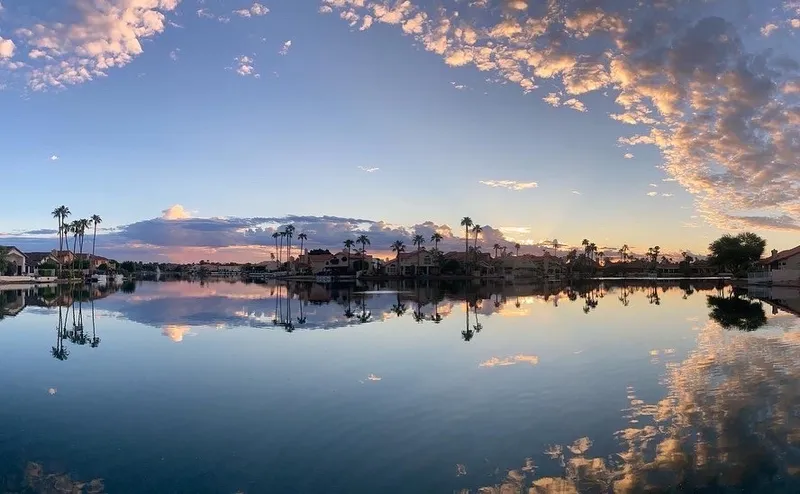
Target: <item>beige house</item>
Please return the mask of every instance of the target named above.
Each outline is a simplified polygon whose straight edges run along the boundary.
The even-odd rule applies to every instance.
[[[559,280],[564,276],[565,268],[562,259],[548,254],[538,256],[527,254],[519,256],[504,256],[498,260],[504,275],[508,278],[532,278],[550,280]]]
[[[779,252],[775,250],[772,251],[770,257],[763,259],[759,262],[761,269],[748,274],[748,282],[755,283],[797,285],[800,286],[800,245],[794,248]]]
[[[0,273],[0,276],[24,276],[30,274],[27,262],[27,258],[22,251],[13,246],[0,246],[2,248],[7,249],[6,259],[7,263],[5,272]]]
[[[425,276],[438,274],[438,265],[432,252],[423,248],[419,252],[415,250],[411,252],[401,253],[399,259],[399,267],[397,257],[387,260],[384,266],[386,274],[390,276],[409,276],[420,275]]]

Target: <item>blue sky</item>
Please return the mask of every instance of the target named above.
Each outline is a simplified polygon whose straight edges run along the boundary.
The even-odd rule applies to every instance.
[[[573,246],[586,237],[611,250],[625,243],[646,250],[648,246],[702,252],[709,241],[723,232],[746,229],[762,233],[776,249],[796,246],[800,227],[800,89],[796,83],[800,50],[800,6],[791,2],[711,2],[702,6],[669,0],[660,8],[625,0],[605,0],[588,9],[583,1],[552,1],[549,9],[523,0],[479,1],[276,0],[270,1],[122,0],[47,2],[0,0],[0,104],[9,118],[2,119],[4,201],[13,211],[0,219],[1,243],[41,249],[53,239],[25,233],[54,226],[48,211],[65,203],[77,218],[100,213],[105,228],[98,243],[114,256],[163,259],[262,257],[272,229],[303,216],[298,229],[310,231],[319,245],[338,243],[356,230],[370,228],[382,241],[406,235],[423,223],[457,237],[462,215],[492,227],[485,240],[534,244],[554,238]],[[636,135],[646,144],[632,146],[618,140]],[[663,26],[663,36],[649,36],[653,25]]]

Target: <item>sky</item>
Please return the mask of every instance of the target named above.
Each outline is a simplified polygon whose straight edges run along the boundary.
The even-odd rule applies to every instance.
[[[723,233],[751,230],[767,238],[768,250],[795,247],[800,241],[800,6],[796,0],[652,0],[546,0],[259,0],[72,0],[56,1],[0,0],[0,126],[3,214],[0,218],[0,243],[28,250],[48,250],[56,245],[50,211],[64,203],[75,218],[101,215],[97,252],[113,258],[188,262],[203,259],[256,262],[268,258],[274,230],[290,223],[309,235],[308,247],[334,247],[364,231],[372,238],[371,250],[386,252],[391,241],[439,231],[445,235],[444,248],[463,248],[462,216],[484,226],[483,249],[520,242],[525,252],[539,252],[556,238],[565,250],[587,238],[609,253],[626,244],[641,253],[658,244],[662,251],[704,253],[709,242]]]

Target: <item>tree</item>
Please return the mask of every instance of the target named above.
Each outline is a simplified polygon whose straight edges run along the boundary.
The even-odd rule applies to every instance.
[[[397,253],[396,261],[397,273],[398,276],[401,276],[401,266],[400,261],[401,253],[405,251],[405,247],[404,243],[400,240],[396,240],[391,246],[391,251]]]
[[[468,256],[469,250],[470,228],[474,225],[473,221],[470,217],[466,216],[461,219],[460,225],[465,228],[465,269],[468,270],[469,260]]]
[[[354,242],[352,239],[348,239],[344,241],[344,246],[347,250],[348,272],[350,271],[351,260],[350,257],[351,249],[355,244],[355,240]]]
[[[272,236],[275,242],[275,251],[278,256],[278,260],[280,260],[280,254],[278,248],[278,240],[280,236],[280,233],[276,231],[276,232],[273,233]]]
[[[557,239],[553,239],[552,243],[554,250],[554,256],[556,256],[557,258],[558,250],[558,249],[561,245]]]
[[[298,239],[300,240],[301,244],[301,249],[300,256],[304,255],[303,254],[304,248],[304,243],[308,238],[307,233],[303,232],[298,235]]]
[[[291,242],[294,232],[297,229],[292,225],[288,225],[285,229],[287,240],[287,262],[291,262]]]
[[[279,232],[280,246],[278,258],[279,262],[279,264],[283,264],[282,258],[283,250],[283,241],[286,236],[286,231],[281,231],[283,232]]]
[[[6,247],[0,246],[0,275],[4,275],[9,264],[8,256],[10,249]]]
[[[425,238],[420,234],[415,234],[412,240],[413,244],[417,247],[417,262],[415,268],[415,275],[418,274],[418,270],[420,263],[420,257],[422,246],[425,242]]]
[[[79,220],[78,220],[80,253],[79,260],[80,258],[81,265],[80,269],[83,269],[83,254],[84,242],[85,234],[87,229],[90,225],[90,220],[84,218]]]
[[[755,233],[746,232],[734,236],[727,234],[716,240],[709,245],[710,254],[709,259],[710,264],[717,267],[722,270],[734,273],[740,273],[747,270],[762,257],[766,246],[766,241]]]
[[[493,246],[493,248],[495,252],[495,258],[499,257],[498,256],[498,252],[501,248],[500,244],[499,243],[495,243]]]
[[[519,255],[519,251],[521,247],[522,246],[518,243],[515,243],[514,248],[515,246],[516,253],[517,258]]]
[[[91,218],[91,224],[93,227],[92,251],[92,260],[95,255],[95,246],[96,242],[97,226],[102,223],[102,219],[99,215],[95,214]],[[91,266],[93,269],[93,261]]]
[[[477,264],[477,240],[480,233],[482,233],[483,230],[480,224],[475,224],[472,229],[472,231],[474,235],[474,246],[475,260],[475,264]]]
[[[431,236],[430,241],[434,243],[434,248],[438,253],[438,247],[439,243],[443,240],[443,236],[440,233],[436,232]]]
[[[371,244],[369,237],[365,234],[361,234],[356,238],[356,242],[357,244],[361,244],[362,248],[361,249],[362,255],[365,256],[366,254],[366,246]]]

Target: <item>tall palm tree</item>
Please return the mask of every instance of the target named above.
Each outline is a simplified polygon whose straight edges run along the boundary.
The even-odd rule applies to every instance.
[[[422,246],[425,242],[425,238],[420,234],[414,234],[412,241],[415,246],[417,246],[417,262],[415,268],[415,275],[417,275],[420,262],[420,255]]]
[[[436,232],[431,236],[430,241],[434,243],[434,248],[438,253],[438,247],[439,243],[443,240],[443,236],[440,233]]]
[[[78,220],[78,228],[80,255],[79,254],[81,272],[82,271],[83,261],[83,255],[84,241],[86,229],[90,226],[90,220],[83,218]]]
[[[498,252],[501,248],[501,247],[499,243],[495,243],[493,247],[493,248],[495,252],[495,258],[499,257],[498,256]]]
[[[401,271],[400,259],[401,253],[405,251],[405,247],[404,243],[400,240],[396,240],[396,241],[392,243],[391,248],[392,252],[396,252],[397,254],[396,260],[397,272],[398,277],[402,276]]]
[[[620,251],[623,262],[625,262],[630,258],[629,253],[630,249],[628,245],[624,244],[621,248]]]
[[[469,263],[469,250],[470,228],[474,225],[473,221],[470,217],[466,216],[461,219],[460,225],[465,228],[465,269]]]
[[[278,259],[280,259],[280,254],[278,248],[278,240],[280,236],[280,233],[276,231],[272,234],[272,236],[275,242],[275,251],[278,256]]]
[[[352,239],[348,239],[344,241],[344,245],[347,250],[348,269],[348,273],[350,271],[351,261],[350,257],[351,249],[355,244],[356,243]]]
[[[558,249],[561,245],[557,239],[553,239],[552,243],[554,250],[554,256],[556,256],[557,258],[558,250]]]
[[[97,227],[102,221],[102,219],[98,214],[93,214],[90,220],[93,228],[92,251],[92,260],[90,267],[92,270],[94,265],[93,260],[95,253],[96,239]]]
[[[357,237],[356,238],[356,242],[357,244],[361,244],[361,254],[366,256],[367,252],[367,245],[372,245],[372,242],[369,241],[369,237],[363,233]]]
[[[286,231],[281,231],[283,232],[279,232],[280,245],[279,254],[278,259],[279,257],[279,263],[282,267],[283,261],[282,262],[283,247],[283,241],[286,236]]]
[[[516,255],[518,258],[519,254],[519,251],[521,247],[522,246],[518,243],[515,243],[514,247],[516,251]]]
[[[308,237],[306,233],[303,232],[298,235],[298,239],[300,240],[301,244],[301,249],[300,256],[302,256],[304,252],[304,241],[308,239]]]
[[[482,229],[481,225],[477,224],[475,224],[472,229],[472,231],[474,235],[474,244],[475,260],[476,265],[477,263],[477,240],[479,235],[482,231]]]
[[[292,225],[288,225],[285,229],[287,240],[287,262],[291,262],[291,242],[294,232],[297,229]]]
[[[596,258],[595,254],[597,253],[598,249],[596,244],[592,242],[592,243],[589,244],[588,249],[589,254],[592,259],[595,260]]]

